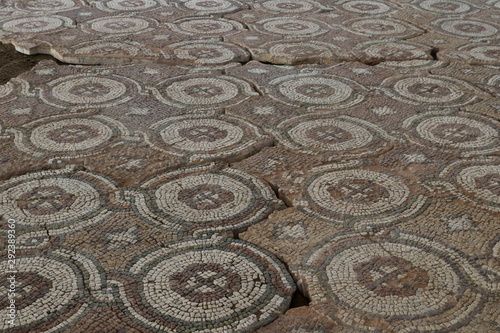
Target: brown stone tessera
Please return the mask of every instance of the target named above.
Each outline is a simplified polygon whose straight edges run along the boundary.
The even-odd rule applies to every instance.
[[[0,0],[0,333],[500,333],[500,0]]]

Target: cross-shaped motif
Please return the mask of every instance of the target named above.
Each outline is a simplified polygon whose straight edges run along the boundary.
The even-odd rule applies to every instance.
[[[211,126],[195,126],[197,127],[187,128],[183,130],[179,133],[182,137],[186,137],[192,141],[199,142],[214,142],[221,139],[225,138],[227,135],[227,131],[219,129],[219,128]]]
[[[364,28],[368,30],[382,31],[386,31],[395,30],[393,25],[386,24],[380,23],[369,23],[364,25]]]
[[[241,288],[241,277],[230,269],[226,268],[220,264],[210,263],[191,264],[181,272],[172,275],[169,281],[172,289],[180,295],[190,300],[190,301],[199,303],[212,301],[231,296],[233,293]]]
[[[487,29],[486,28],[477,24],[469,23],[463,23],[465,24],[461,24],[455,25],[455,27],[456,29],[461,31],[473,33],[478,33],[483,31]]]
[[[311,55],[315,53],[316,51],[315,49],[302,46],[296,46],[294,47],[290,47],[285,50],[285,53],[288,53],[292,55]]]
[[[460,5],[450,2],[436,2],[438,3],[431,4],[431,7],[442,10],[453,11],[460,7],[458,6]]]
[[[63,140],[60,141],[73,142],[80,142],[84,140],[89,138],[89,129],[84,127],[77,127],[79,128],[73,127],[64,127],[58,130],[57,129],[58,137]]]
[[[221,25],[218,23],[213,22],[215,23],[198,23],[192,24],[192,27],[197,30],[205,32],[206,31],[217,30],[221,28]]]
[[[216,50],[212,49],[197,49],[192,51],[192,54],[200,58],[214,58],[219,56],[220,54],[220,52]]]
[[[423,96],[441,96],[446,95],[449,91],[448,89],[432,83],[427,83],[429,84],[417,84],[413,86],[413,89],[409,89],[416,94]]]
[[[374,256],[371,260],[355,265],[354,270],[357,275],[357,280],[369,290],[383,297],[393,295],[407,297],[415,295],[420,288],[424,288],[428,285],[429,279],[429,273],[415,266],[410,262],[402,258],[394,257],[386,257]]]
[[[375,188],[373,187],[374,183],[369,181],[363,182],[355,182],[348,184],[343,184],[341,187],[345,194],[343,198],[345,200],[352,199],[356,201],[362,201],[365,199],[374,197],[377,194]]]
[[[293,10],[303,7],[303,5],[301,4],[289,2],[285,3],[280,3],[276,5],[277,7],[282,9]]]
[[[294,31],[300,31],[304,30],[308,28],[307,26],[303,24],[290,22],[291,23],[287,23],[279,25],[278,28],[285,30]]]
[[[193,96],[206,97],[213,97],[221,94],[221,89],[215,86],[203,85],[194,85],[187,88],[186,91],[189,95]]]
[[[38,215],[54,214],[62,209],[71,205],[75,200],[75,196],[67,192],[63,189],[57,186],[41,186],[32,189],[31,191],[26,193],[19,198],[18,205],[21,209],[26,210],[33,214]]]
[[[202,205],[205,206],[205,205],[214,206],[220,206],[224,203],[220,200],[219,195],[215,190],[211,189],[207,190],[206,190],[199,192],[192,197],[192,201]]]
[[[215,1],[199,1],[201,2],[197,2],[196,5],[200,6],[200,7],[213,8],[221,6],[221,4]]]
[[[463,124],[457,124],[453,126],[452,127],[448,126],[441,131],[441,137],[446,138],[454,140],[459,140],[471,136],[471,130],[470,126]]]
[[[104,53],[113,53],[122,50],[118,47],[110,46],[104,46],[94,50],[97,52]]]
[[[72,89],[71,90],[72,93],[76,95],[82,95],[88,97],[92,97],[101,95],[106,94],[109,90],[107,87],[101,84],[97,83],[90,83],[92,84],[76,86]]]
[[[407,50],[403,50],[387,49],[382,49],[380,52],[381,55],[385,56],[389,56],[393,57],[402,58],[408,57],[412,55],[412,52]]]
[[[125,1],[121,1],[120,4],[121,6],[126,7],[139,7],[144,5],[144,1],[138,0],[127,0]]]
[[[318,127],[314,133],[315,138],[320,141],[327,142],[337,142],[345,140],[349,133],[340,128],[335,126],[328,127],[320,126],[322,127]]]
[[[378,9],[379,7],[375,5],[369,4],[358,3],[358,4],[353,5],[352,7],[361,11],[372,11]]]
[[[28,21],[30,22],[25,22],[17,24],[16,27],[23,29],[35,29],[44,27],[48,25],[48,23],[44,21]]]
[[[109,22],[104,25],[107,28],[115,30],[126,29],[130,28],[136,25],[134,24],[136,23],[129,21],[122,21],[120,22]]]
[[[318,85],[310,84],[312,85],[307,85],[303,90],[304,94],[311,96],[317,97],[321,96],[325,94],[325,90],[329,87],[325,85],[316,84]]]
[[[388,190],[374,181],[367,179],[344,179],[335,184],[328,187],[327,190],[333,198],[340,200],[357,204],[372,204],[388,198],[389,194]]]
[[[30,2],[30,6],[34,7],[45,8],[55,8],[60,7],[64,5],[65,4],[60,1],[53,1],[48,0],[44,1],[32,1]]]
[[[203,184],[184,189],[179,192],[178,197],[179,201],[196,210],[210,210],[219,208],[223,205],[234,200],[234,194],[228,190],[219,185],[211,184]]]

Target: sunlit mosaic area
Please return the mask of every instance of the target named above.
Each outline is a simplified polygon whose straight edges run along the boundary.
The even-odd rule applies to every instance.
[[[253,333],[415,333],[426,332],[499,333],[500,329],[500,0],[104,0],[0,0],[0,201],[0,332],[25,333]]]

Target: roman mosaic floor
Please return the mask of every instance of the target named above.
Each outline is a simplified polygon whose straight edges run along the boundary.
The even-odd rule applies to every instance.
[[[104,0],[0,0],[0,41],[27,55],[49,54],[53,57],[0,85],[0,214],[2,218],[0,272],[0,333],[130,333],[153,332],[244,333],[425,332],[500,333],[500,0]],[[9,260],[10,245],[15,245],[15,268]]]

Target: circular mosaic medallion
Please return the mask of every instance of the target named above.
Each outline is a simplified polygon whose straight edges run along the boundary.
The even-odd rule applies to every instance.
[[[159,208],[169,215],[174,217],[187,219],[191,222],[196,223],[200,223],[233,218],[243,212],[252,204],[250,201],[253,197],[252,190],[248,186],[233,178],[216,174],[205,174],[207,175],[190,176],[164,184],[156,191],[155,196],[158,198],[157,203]]]
[[[324,22],[317,21],[310,19],[299,19],[291,17],[285,17],[279,18],[268,19],[256,22],[256,29],[267,34],[280,35],[292,37],[309,37],[318,36],[324,34],[329,31],[324,26]]]
[[[94,31],[101,33],[110,34],[132,34],[140,32],[146,30],[149,26],[149,22],[145,19],[129,17],[121,17],[117,18],[109,17],[104,17],[106,18],[101,18],[91,21],[90,28]]]
[[[359,1],[348,1],[343,3],[341,7],[345,10],[350,12],[367,15],[365,14],[373,15],[386,14],[392,11],[392,8],[386,4],[382,2],[374,1],[361,0]]]
[[[5,216],[15,218],[17,226],[16,231],[17,247],[22,248],[30,248],[42,246],[49,241],[49,237],[59,235],[68,234],[100,223],[115,213],[108,209],[107,199],[101,193],[109,193],[117,191],[116,186],[101,175],[76,170],[70,167],[64,169],[36,172],[12,178],[0,186],[0,212]]]
[[[166,94],[173,99],[184,104],[199,105],[209,105],[222,103],[231,99],[238,95],[238,87],[233,83],[225,80],[214,78],[201,78],[197,79],[190,79],[172,84],[165,89]]]
[[[291,119],[278,125],[280,133],[277,137],[280,142],[288,147],[295,149],[300,149],[308,153],[319,154],[327,152],[339,152],[347,151],[351,152],[372,145],[375,138],[372,131],[349,119],[341,117],[337,118],[330,118],[310,119],[306,116]]]
[[[473,38],[495,37],[498,33],[498,28],[491,24],[477,20],[465,19],[441,19],[431,23],[438,27],[444,32],[456,37]]]
[[[8,277],[15,276],[15,304],[17,312],[16,329],[24,327],[29,331],[33,326],[44,322],[49,323],[58,320],[60,316],[76,307],[75,302],[77,297],[82,297],[81,293],[82,287],[79,282],[83,278],[76,274],[76,269],[64,262],[45,256],[29,257],[17,256],[15,262],[16,273],[10,274],[9,264],[5,258],[0,261],[2,287],[9,283]],[[1,305],[0,314],[7,325],[9,299],[9,288],[2,288],[0,292]]]
[[[290,42],[286,43],[280,42],[276,43],[272,43],[272,46],[269,46],[269,53],[274,56],[279,57],[302,58],[306,58],[331,57],[335,54],[331,50],[340,50],[340,48],[332,44],[327,45],[311,42],[301,41],[299,42]]]
[[[366,235],[355,233],[341,235],[329,240],[313,252],[305,262],[305,279],[318,282],[308,283],[313,303],[317,297],[323,302],[330,301],[338,306],[337,313],[342,321],[355,323],[355,326],[370,330],[380,327],[396,332],[434,332],[457,328],[469,322],[483,301],[483,296],[468,286],[464,276],[461,255],[436,242],[413,235],[400,232],[391,236],[383,236],[366,239]],[[451,255],[459,256],[450,259]]]
[[[427,47],[422,45],[398,41],[397,43],[391,42],[371,42],[359,44],[355,49],[358,50],[371,58],[396,61],[399,60],[422,59],[430,59],[429,53],[430,49]]]
[[[71,75],[62,77],[49,82],[48,87],[48,91],[44,93],[42,97],[47,103],[58,107],[79,106],[92,107],[113,106],[124,102],[132,98],[132,95],[137,92],[137,87],[135,83],[129,79],[115,76],[84,75]]]
[[[271,85],[275,85],[280,95],[284,97],[288,102],[295,106],[299,103],[315,107],[334,106],[338,108],[351,106],[360,102],[364,98],[359,94],[350,86],[355,84],[352,81],[347,84],[345,79],[316,76],[308,76],[290,75],[292,76],[281,77],[270,82]]]
[[[500,206],[500,165],[479,165],[467,167],[459,171],[458,175],[456,176],[456,180],[461,187],[468,193],[472,194],[472,196],[480,200],[496,206]]]
[[[31,1],[26,1],[15,3],[16,7],[24,10],[31,11],[54,12],[58,12],[70,10],[78,8],[74,0],[33,0]]]
[[[106,6],[110,8],[115,10],[128,11],[134,11],[148,9],[157,5],[156,1],[152,0],[112,0],[106,2]]]
[[[25,17],[11,20],[7,21],[2,24],[2,30],[13,33],[33,34],[51,31],[56,29],[64,25],[64,21],[60,18],[47,16],[44,17],[40,16],[36,16],[32,17]]]
[[[182,5],[191,10],[195,10],[200,12],[209,13],[222,13],[236,9],[235,3],[233,1],[223,0],[187,0]]]
[[[94,148],[107,142],[113,137],[113,130],[103,123],[94,120],[86,119],[67,119],[48,123],[34,129],[31,133],[30,139],[33,145],[38,148],[49,151],[60,152],[79,151]]]
[[[465,51],[467,56],[482,61],[495,63],[500,62],[500,46],[490,45],[475,45],[471,46],[467,45],[466,47],[459,48],[459,52],[460,51]],[[463,53],[461,52],[460,55],[463,56]]]
[[[257,94],[248,83],[239,79],[227,76],[203,76],[193,77],[185,76],[180,78],[174,79],[160,84],[157,96],[162,102],[180,107],[190,106],[199,106],[212,107],[226,105],[234,105],[251,96]]]
[[[227,159],[231,160],[249,155],[271,144],[272,140],[270,136],[263,134],[260,129],[238,118],[222,115],[218,116],[184,116],[167,118],[151,126],[150,141],[154,147],[168,154],[179,156],[189,162]]]
[[[281,93],[292,99],[311,104],[337,104],[342,102],[349,98],[354,91],[347,85],[337,80],[324,78],[310,77],[312,78],[304,78],[293,81],[288,81],[282,84],[279,88]]]
[[[4,212],[7,216],[21,216],[25,217],[17,222],[21,225],[39,226],[44,225],[51,226],[58,225],[66,221],[80,219],[89,214],[98,210],[101,206],[100,195],[96,188],[89,184],[81,180],[64,176],[42,179],[37,179],[27,180],[4,189],[0,196],[0,203],[2,204]]]
[[[258,5],[264,10],[279,13],[286,13],[284,14],[293,13],[302,13],[314,10],[315,6],[313,3],[306,1],[277,0],[272,0],[268,1],[264,1]]]
[[[184,173],[164,174],[154,179],[154,183],[143,187],[139,192],[131,191],[131,195],[136,196],[133,202],[136,206],[138,212],[152,223],[174,230],[183,230],[188,233],[198,231],[203,232],[219,230],[233,230],[260,221],[273,211],[273,205],[277,203],[274,193],[268,186],[256,178],[244,173],[229,169],[221,170],[207,170],[197,174],[191,174],[189,169]]]
[[[185,120],[171,124],[163,128],[159,133],[166,144],[180,150],[204,152],[214,150],[223,149],[236,144],[242,139],[244,134],[241,128],[223,120],[205,118],[203,119]]]
[[[406,22],[393,19],[383,18],[369,18],[365,19],[357,19],[349,22],[345,22],[346,27],[350,28],[354,32],[374,36],[381,36],[405,38],[416,36],[422,32],[421,29]]]
[[[416,125],[416,133],[422,138],[431,142],[442,146],[463,149],[484,148],[500,143],[499,131],[491,126],[470,118],[455,116],[436,115],[422,120]]]
[[[462,14],[471,11],[471,6],[465,2],[455,0],[451,1],[447,0],[425,0],[421,1],[417,4],[419,8],[429,11],[442,14]]]
[[[395,176],[383,173],[366,170],[344,170],[330,172],[314,177],[305,190],[308,201],[320,211],[329,212],[337,216],[349,216],[354,217],[376,215],[391,211],[403,205],[410,198],[410,190],[401,179]]]
[[[449,77],[439,76],[428,77],[418,76],[413,77],[399,78],[390,78],[384,81],[383,85],[391,87],[385,90],[388,94],[396,98],[408,103],[423,105],[424,103],[433,106],[442,104],[448,107],[464,105],[469,103],[477,98],[472,94],[475,90],[463,82]]]
[[[186,43],[170,45],[174,52],[177,58],[185,60],[191,60],[198,64],[221,64],[234,61],[237,55],[232,49],[234,46],[229,44],[215,43],[207,43],[198,42],[186,44]],[[246,53],[244,50],[238,49],[239,53]]]
[[[384,243],[383,247],[377,244],[364,244],[345,249],[336,254],[326,268],[330,288],[337,299],[343,301],[348,306],[372,315],[380,315],[388,313],[395,318],[400,317],[427,316],[439,309],[446,308],[451,299],[442,295],[455,295],[460,294],[461,289],[458,275],[445,260],[423,249],[409,245],[394,243]],[[370,296],[370,302],[366,302],[366,296]],[[392,296],[391,301],[387,299]]]
[[[200,35],[204,36],[213,35],[228,35],[237,33],[245,29],[243,27],[239,22],[218,18],[196,18],[194,19],[186,19],[182,21],[177,22],[171,25],[173,29],[181,33],[192,35]]]
[[[252,332],[257,328],[273,320],[288,308],[295,287],[291,278],[282,264],[270,254],[248,243],[231,239],[214,238],[206,240],[201,240],[176,243],[151,253],[144,255],[129,270],[138,280],[136,293],[140,294],[142,306],[135,308],[130,313],[146,326],[150,326],[153,322],[147,322],[144,318],[154,318],[154,322],[167,327],[175,323],[178,331],[192,330],[199,332]],[[128,292],[128,296],[135,296]]]

